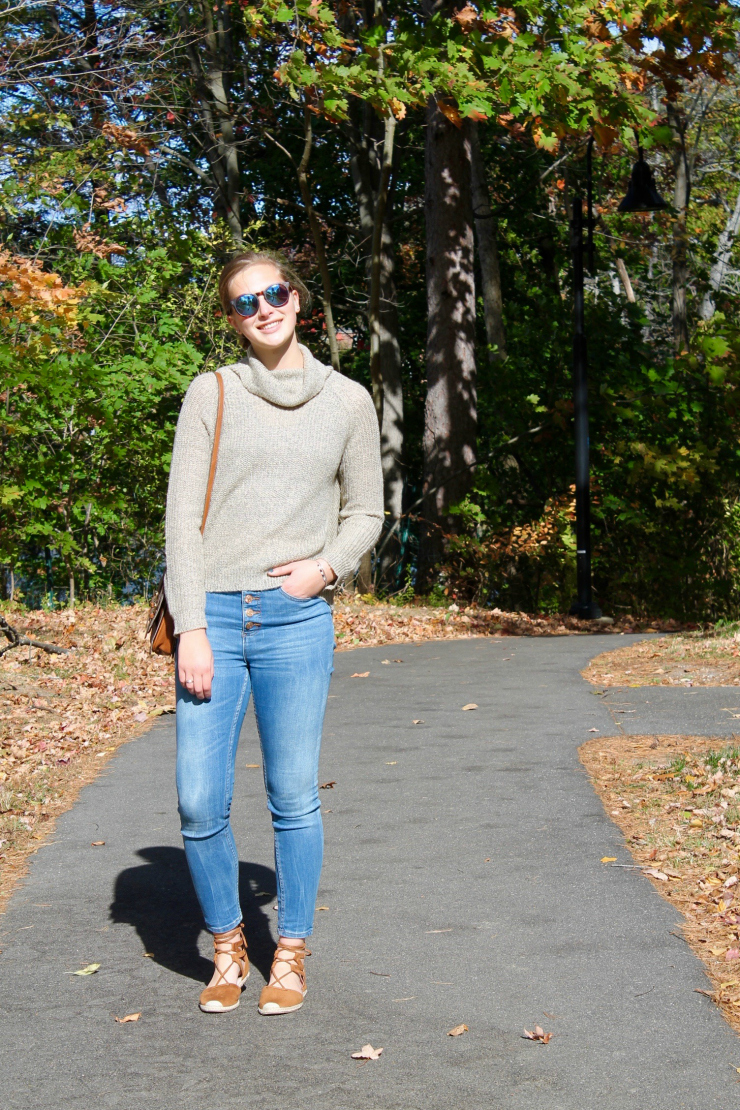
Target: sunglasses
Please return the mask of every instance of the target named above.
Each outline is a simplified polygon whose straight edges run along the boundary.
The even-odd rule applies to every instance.
[[[278,308],[285,306],[289,302],[291,287],[288,283],[274,283],[261,292],[244,294],[230,301],[232,308],[243,318],[251,318],[258,312],[260,296],[264,297],[267,304],[273,307]]]

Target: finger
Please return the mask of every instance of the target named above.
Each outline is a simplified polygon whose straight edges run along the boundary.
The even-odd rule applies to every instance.
[[[204,696],[204,685],[203,676],[199,674],[194,677],[194,681],[193,690],[194,694],[198,699],[203,700]]]
[[[273,568],[266,573],[272,576],[290,574],[294,568],[295,564],[291,561],[290,563],[281,565]]]

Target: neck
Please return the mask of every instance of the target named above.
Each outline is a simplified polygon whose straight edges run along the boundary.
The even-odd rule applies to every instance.
[[[294,331],[290,340],[285,344],[277,348],[260,346],[252,342],[252,348],[257,359],[270,371],[300,368],[303,364],[303,357],[299,348],[297,337]]]

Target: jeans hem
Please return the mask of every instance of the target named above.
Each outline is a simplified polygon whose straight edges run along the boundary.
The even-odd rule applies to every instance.
[[[306,939],[312,935],[313,931],[312,927],[306,931],[302,932],[295,932],[283,930],[279,926],[278,931],[279,936],[286,939]]]
[[[205,923],[206,930],[211,934],[228,932],[234,929],[243,922],[243,915],[240,914],[234,921],[232,924],[222,927],[213,927],[207,923]]]

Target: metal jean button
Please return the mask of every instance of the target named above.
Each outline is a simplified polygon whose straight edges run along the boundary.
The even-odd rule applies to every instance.
[[[245,610],[245,615],[248,616],[253,616],[254,614],[254,610],[250,608]]]

